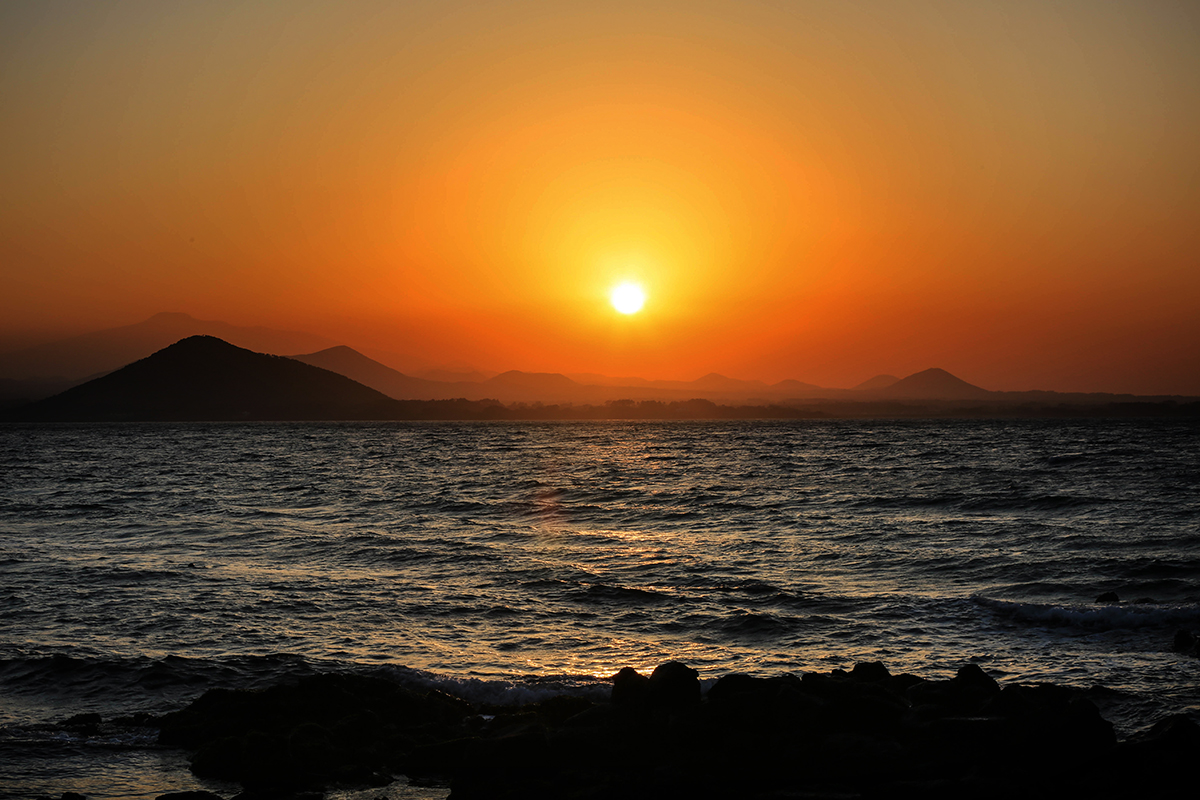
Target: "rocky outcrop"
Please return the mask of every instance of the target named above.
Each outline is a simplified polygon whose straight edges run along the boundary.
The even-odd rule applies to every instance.
[[[1081,692],[1051,684],[1001,686],[975,664],[962,667],[951,679],[933,680],[890,672],[881,662],[861,662],[851,670],[768,677],[734,674],[721,677],[703,697],[697,671],[672,661],[647,676],[627,668],[615,674],[610,703],[565,696],[515,708],[477,707],[436,691],[416,692],[378,678],[327,674],[259,692],[211,690],[186,709],[160,719],[160,742],[194,750],[192,769],[199,775],[238,780],[252,792],[284,796],[336,784],[382,785],[392,773],[451,785],[451,800],[514,798],[600,798],[955,797],[1147,796],[1187,777],[1200,754],[1200,727],[1185,717],[1168,718],[1138,737],[1118,743],[1112,726]]]

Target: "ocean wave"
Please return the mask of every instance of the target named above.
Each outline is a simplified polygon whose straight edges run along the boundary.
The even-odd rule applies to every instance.
[[[714,627],[725,635],[735,637],[746,637],[775,636],[790,631],[793,626],[789,620],[780,616],[760,611],[750,611],[740,610],[726,616],[719,620]]]
[[[1096,506],[1111,501],[1102,497],[1061,494],[1038,494],[1019,491],[1003,492],[944,493],[864,496],[850,501],[850,505],[860,508],[894,510],[929,508],[942,508],[973,512],[1056,511]]]
[[[588,676],[529,676],[519,679],[456,677],[400,666],[387,666],[379,669],[378,673],[403,685],[416,688],[436,689],[475,703],[500,706],[514,706],[540,702],[556,696],[569,695],[589,697],[598,702],[606,700],[611,692],[610,680]]]
[[[51,655],[0,659],[0,698],[10,701],[20,698],[22,707],[36,707],[47,704],[77,711],[98,710],[107,714],[149,710],[156,712],[189,701],[206,689],[221,686],[231,688],[259,688],[284,680],[315,673],[316,668],[302,657],[289,654],[232,657],[225,659],[197,659],[178,656],[121,658],[103,658],[55,654]],[[0,703],[1,717],[10,715],[4,703]]]
[[[654,604],[668,602],[672,599],[670,596],[653,590],[600,583],[588,585],[581,590],[571,593],[572,599],[588,603],[597,603],[601,604],[616,603]]]
[[[1087,453],[1079,452],[1051,454],[1043,457],[1042,463],[1051,466],[1062,466],[1073,465],[1085,462],[1096,457]]]
[[[1200,604],[1167,604],[1133,603],[1104,605],[1098,604],[1083,605],[1013,601],[976,596],[971,599],[982,606],[1008,617],[1040,626],[1059,627],[1072,627],[1097,630],[1130,629],[1193,625],[1200,624]]]

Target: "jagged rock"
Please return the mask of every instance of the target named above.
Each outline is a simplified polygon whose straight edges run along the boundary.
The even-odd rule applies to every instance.
[[[990,676],[976,664],[966,664],[958,670],[954,680],[969,690],[978,691],[990,695],[1000,692],[1000,686],[995,679]]]

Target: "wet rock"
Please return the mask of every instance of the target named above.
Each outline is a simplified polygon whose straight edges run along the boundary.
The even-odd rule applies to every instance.
[[[882,663],[878,661],[872,662],[860,662],[855,665],[850,674],[850,677],[856,680],[868,682],[879,682],[886,681],[892,677],[890,673]]]
[[[1104,760],[1102,772],[1105,790],[1111,797],[1171,797],[1186,794],[1182,787],[1195,784],[1195,764],[1200,762],[1200,726],[1185,715],[1174,715],[1164,719],[1113,748]]]
[[[1048,685],[1002,687],[977,665],[966,664],[949,680],[927,681],[912,675],[892,675],[881,662],[864,662],[851,669],[763,678],[742,674],[725,675],[702,698],[697,670],[669,661],[648,677],[628,668],[614,675],[611,702],[597,704],[582,698],[560,697],[520,707],[482,707],[343,676],[264,691],[206,695],[179,715],[164,720],[162,739],[197,742],[192,770],[242,781],[246,800],[281,800],[340,780],[362,785],[385,780],[387,770],[419,779],[449,781],[455,800],[651,798],[808,797],[1007,797],[1078,796],[1076,783],[1092,797],[1111,797],[1110,784],[1136,797],[1134,777],[1150,769],[1175,776],[1200,757],[1200,730],[1184,717],[1147,732],[1143,740],[1118,747],[1111,726],[1079,691]]]
[[[298,684],[275,686],[263,691],[210,690],[186,708],[160,719],[159,742],[195,750],[191,769],[197,775],[237,781],[249,789],[295,791],[322,787],[333,781],[374,784],[427,738],[443,739],[473,711],[466,702],[435,692],[417,693],[380,678],[334,674],[303,679]]]
[[[582,714],[594,708],[596,704],[585,698],[566,695],[559,695],[548,699],[536,705],[532,710],[549,725],[561,725],[577,715]]]
[[[72,716],[63,722],[62,726],[66,728],[94,728],[100,725],[102,721],[101,715],[94,713],[84,713]]]
[[[59,725],[64,730],[69,731],[77,736],[88,737],[97,736],[100,732],[100,726],[102,722],[101,715],[94,713],[85,713],[72,716]]]
[[[1181,713],[1167,717],[1154,724],[1147,730],[1131,738],[1130,742],[1134,744],[1151,744],[1159,748],[1184,752],[1191,750],[1200,753],[1200,726],[1189,717]]]
[[[1000,688],[997,681],[976,664],[966,664],[958,670],[954,680],[966,688],[971,690],[980,691],[986,694],[994,694],[999,692]]]
[[[890,690],[899,695],[903,695],[910,687],[923,681],[923,679],[910,673],[903,673],[893,676],[886,681],[886,685]]]
[[[683,711],[699,705],[701,698],[701,690],[698,671],[676,661],[672,661],[659,666],[653,672],[649,679],[650,700],[654,706],[672,711]]]
[[[1195,656],[1200,655],[1200,640],[1196,635],[1189,631],[1181,629],[1177,630],[1173,638],[1172,650],[1179,653]]]
[[[611,701],[613,705],[622,708],[642,708],[649,705],[650,689],[650,679],[630,667],[624,667],[613,678],[613,687],[611,695]]]
[[[712,703],[728,702],[738,698],[763,693],[767,680],[742,673],[731,673],[718,679],[708,691],[708,700]]]
[[[984,713],[986,706],[1001,692],[997,682],[976,665],[968,663],[958,670],[954,678],[942,681],[923,681],[909,686],[905,692],[906,696],[915,707],[919,707],[924,717],[976,715]]]
[[[1113,603],[1119,603],[1120,601],[1119,595],[1115,592],[1109,591],[1101,594],[1095,598],[1095,602],[1108,604]]]
[[[811,722],[820,711],[822,705],[802,691],[800,679],[792,675],[764,678],[741,674],[731,674],[722,677],[709,689],[706,700],[713,722],[727,729],[739,731],[748,741],[760,736],[781,737],[796,733]]]

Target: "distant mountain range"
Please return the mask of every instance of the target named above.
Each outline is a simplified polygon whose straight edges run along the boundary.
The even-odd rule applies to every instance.
[[[289,355],[293,361],[341,375],[396,401],[487,401],[509,404],[601,405],[618,401],[677,403],[697,399],[730,406],[802,405],[829,402],[872,404],[892,402],[1083,404],[1167,399],[1101,394],[1062,394],[1051,392],[993,392],[966,382],[937,367],[902,378],[879,375],[851,389],[830,389],[790,379],[771,384],[711,373],[693,381],[669,381],[590,374],[529,373],[515,370],[489,376],[474,370],[423,370],[421,375],[407,374],[349,347],[308,334],[198,320],[185,314],[163,313],[135,325],[101,331],[0,356],[0,408],[12,408],[54,394],[160,352],[189,337],[204,336],[259,354]]]
[[[338,346],[314,353],[292,356],[298,360],[340,373],[395,398],[428,400],[458,398],[473,400],[491,399],[504,403],[551,403],[596,404],[620,400],[657,400],[667,402],[700,398],[723,403],[766,403],[845,390],[827,390],[791,379],[772,385],[757,381],[740,380],[713,373],[693,381],[653,381],[635,378],[613,378],[592,374],[531,373],[513,370],[477,381],[435,381],[407,375],[381,364],[346,346]],[[922,383],[905,384],[910,392]],[[942,373],[963,386],[970,385]]]
[[[498,396],[577,397],[592,391],[617,396],[633,391],[676,392],[649,387],[588,387],[563,375],[509,372],[478,382],[440,382],[404,375],[343,346],[328,348],[298,359],[254,352],[210,336],[192,336],[175,343],[143,359],[39,401],[8,410],[2,417],[8,421],[366,420],[429,419],[630,418],[635,419],[866,416],[947,416],[1012,415],[1012,398],[975,387],[940,369],[926,370],[877,389],[841,390],[840,396],[766,404],[719,405],[703,397],[665,400],[615,397],[595,403],[563,400],[505,407]],[[729,379],[714,375],[697,382],[700,386],[727,387]],[[430,394],[454,393],[467,386],[475,396],[434,397]],[[1175,404],[1156,410],[1155,415],[1176,414]],[[1187,413],[1200,414],[1200,404],[1195,404]]]

